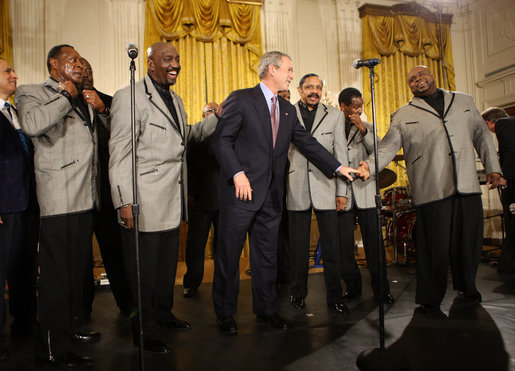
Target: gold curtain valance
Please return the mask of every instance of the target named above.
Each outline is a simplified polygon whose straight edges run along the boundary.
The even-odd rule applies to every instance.
[[[149,0],[147,4],[151,18],[147,25],[153,25],[157,30],[160,36],[171,41],[190,35],[199,41],[208,42],[213,42],[224,36],[233,42],[240,44],[245,44],[252,41],[257,27],[260,27],[258,20],[260,10],[258,6],[243,4],[230,3],[218,0],[192,0],[182,1],[160,0]]]
[[[379,6],[365,5],[358,9],[362,18],[364,32],[363,37],[373,47],[368,50],[375,54],[369,57],[377,57],[377,52],[382,56],[390,56],[399,51],[411,57],[416,57],[423,54],[429,58],[436,60],[441,59],[442,54],[440,42],[440,27],[436,15],[425,8],[415,3],[409,3],[389,8]],[[443,42],[445,54],[450,53],[449,30],[449,23],[443,25]],[[362,58],[370,58],[365,54]],[[446,19],[453,19],[450,15]]]

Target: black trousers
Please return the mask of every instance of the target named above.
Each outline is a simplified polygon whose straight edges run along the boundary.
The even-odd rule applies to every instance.
[[[7,334],[5,329],[6,321],[6,309],[4,297],[4,291],[6,280],[9,287],[9,303],[10,313],[14,320],[11,326],[11,330],[30,331],[35,321],[36,315],[36,279],[37,269],[36,262],[39,222],[39,214],[35,211],[31,209],[22,212],[2,215],[3,222],[0,226],[0,343],[5,341]]]
[[[354,225],[355,215],[357,214],[362,237],[369,271],[371,276],[371,280],[374,296],[380,296],[379,257],[379,252],[377,240],[378,234],[376,208],[362,209],[354,209],[338,213],[338,225],[342,255],[342,276],[347,286],[347,291],[352,294],[362,295],[362,279],[359,267],[355,259],[354,250]],[[386,261],[385,257],[382,262],[385,275],[383,283],[383,294],[389,293],[389,284],[386,275]],[[384,258],[384,245],[382,235],[380,241],[380,247],[383,251]]]
[[[179,240],[179,229],[161,232],[139,233],[139,251],[143,333],[143,338],[146,342],[160,339],[159,330],[159,323],[168,323],[172,321],[173,317],[172,313],[175,279],[177,264]],[[135,239],[133,231],[122,228],[123,259],[129,287],[131,313],[137,313],[137,295]],[[138,319],[135,315],[132,322],[134,338],[137,342],[138,326]]]
[[[248,231],[249,235],[249,244],[253,306],[253,312],[259,315],[271,315],[277,311],[275,285],[277,274],[277,238],[281,215],[281,210],[276,209],[269,192],[260,210],[255,211],[232,207],[222,206],[220,213],[220,225],[217,249],[215,257],[215,266],[213,288],[213,299],[216,315],[221,316],[232,316],[236,312],[239,288],[239,261]]]
[[[476,288],[475,281],[483,243],[483,216],[481,195],[456,195],[450,198],[417,207],[416,242],[417,276],[416,303],[423,304],[440,305],[446,291],[448,268],[450,262],[453,281],[453,288],[463,292],[468,295],[475,295],[479,294]]]
[[[184,277],[183,283],[185,288],[197,289],[202,282],[204,271],[205,249],[212,223],[214,228],[213,243],[214,250],[216,254],[219,211],[205,210],[200,210],[192,208],[190,212],[189,219],[187,239],[186,250],[186,261],[187,271]]]
[[[504,240],[499,260],[498,271],[501,273],[515,273],[515,216],[509,210],[509,205],[515,202],[515,179],[508,179],[506,188],[502,189],[501,194],[504,213],[504,223],[506,236]]]
[[[129,291],[126,279],[123,262],[123,254],[120,231],[117,218],[117,213],[112,204],[103,204],[101,210],[95,212],[94,217],[94,231],[100,250],[104,267],[108,278],[111,291],[120,310],[125,313],[129,313]],[[85,294],[83,310],[81,317],[88,317],[91,312],[94,298],[93,256],[91,256],[90,262],[91,268],[87,271]]]
[[[285,207],[283,211],[278,234],[278,243],[277,241],[278,249],[278,265],[277,284],[285,287],[289,287],[291,271],[290,243],[289,242],[289,227],[288,212]]]
[[[290,238],[290,255],[291,259],[290,286],[291,296],[299,298],[305,298],[307,294],[309,262],[309,246],[311,219],[312,214],[311,209],[303,211],[288,211]],[[324,267],[324,273],[327,295],[327,304],[334,304],[342,301],[341,270],[341,255],[338,240],[338,220],[336,210],[322,211],[315,210],[320,236],[322,255]]]
[[[38,305],[40,328],[40,338],[36,348],[37,356],[43,358],[60,355],[70,350],[70,336],[78,330],[75,318],[83,303],[86,271],[89,267],[89,259],[91,252],[93,221],[93,211],[70,215],[51,217],[41,219],[39,254],[39,261],[40,271]]]

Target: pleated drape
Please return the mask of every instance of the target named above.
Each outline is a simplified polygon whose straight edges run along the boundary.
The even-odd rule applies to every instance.
[[[260,6],[228,3],[224,0],[147,0],[146,7],[145,48],[158,41],[168,42],[176,47],[181,57],[182,69],[177,83],[173,88],[183,99],[190,124],[200,120],[202,107],[210,101],[222,102],[231,91],[252,86],[259,82],[257,75],[257,65],[262,54],[260,20]]]
[[[409,101],[413,96],[407,84],[407,74],[415,65],[424,65],[430,68],[434,75],[437,86],[446,89],[455,90],[455,80],[450,35],[450,18],[447,14],[442,22],[444,52],[448,86],[444,86],[441,64],[442,55],[441,50],[439,24],[435,14],[415,3],[409,3],[390,7],[366,5],[360,8],[363,35],[362,42],[363,58],[381,58],[382,62],[375,69],[375,81],[376,115],[378,134],[382,138],[389,128],[390,116],[393,112]],[[372,122],[371,92],[369,70],[363,68],[365,113]],[[400,166],[392,163],[387,167],[397,173],[397,181],[391,186],[406,186],[408,182],[406,171]]]
[[[6,60],[12,65],[13,64],[12,43],[12,34],[10,26],[9,9],[9,0],[0,0],[0,56]]]

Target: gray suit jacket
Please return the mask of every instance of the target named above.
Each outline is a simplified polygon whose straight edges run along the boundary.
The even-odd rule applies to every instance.
[[[403,148],[414,205],[420,205],[447,198],[457,193],[464,194],[477,194],[481,192],[476,170],[476,158],[475,149],[479,155],[487,173],[501,172],[493,140],[484,122],[471,97],[462,93],[443,91],[445,107],[443,120],[439,118],[435,110],[422,99],[416,97],[392,114],[390,127],[379,146],[379,168],[383,169],[393,158],[399,149]],[[369,165],[374,163],[370,160]]]
[[[293,211],[303,211],[312,207],[318,210],[336,210],[335,196],[347,196],[347,182],[341,177],[329,178],[305,158],[299,150],[292,144],[289,149],[288,158],[290,163],[287,180],[287,190],[286,201],[287,209]],[[343,166],[348,166],[344,125],[344,116],[342,112],[332,107],[319,103],[311,131],[311,135],[332,154]],[[295,105],[300,124],[305,127],[300,111],[298,101]]]
[[[42,217],[76,213],[93,209],[95,205],[99,207],[97,168],[97,143],[96,130],[91,132],[77,112],[72,107],[68,99],[58,92],[58,82],[50,78],[42,84],[32,85],[22,85],[17,89],[15,97],[16,105],[19,111],[21,129],[31,137],[35,149],[34,158],[37,195]],[[109,116],[97,115],[91,106],[88,106],[91,119],[96,124],[108,125]]]
[[[347,139],[347,146],[349,166],[353,168],[359,168],[359,161],[365,161],[369,155],[373,153],[374,147],[374,142],[373,125],[367,122],[363,122],[368,131],[363,136],[358,129],[353,125],[352,126]],[[360,209],[371,208],[375,208],[375,192],[376,194],[375,180],[373,176],[371,176],[365,182],[358,179],[350,183],[348,193],[348,202],[345,210],[347,211],[354,207]]]
[[[204,140],[213,133],[218,120],[214,114],[194,125],[188,125],[184,106],[180,97],[171,90],[171,93],[179,120],[180,133],[178,130],[169,111],[147,74],[143,79],[137,82],[135,87],[137,154],[136,160],[138,201],[140,208],[139,228],[143,232],[155,232],[175,229],[179,227],[183,214],[187,217],[187,208],[182,205],[183,200],[187,200],[187,180],[186,151],[188,142]],[[109,170],[113,203],[116,209],[133,202],[132,191],[131,133],[130,122],[130,88],[126,87],[118,91],[114,96],[111,111],[112,120],[111,127],[111,135],[109,143],[110,155]]]

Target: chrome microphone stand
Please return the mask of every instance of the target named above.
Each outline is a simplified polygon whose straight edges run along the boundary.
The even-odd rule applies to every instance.
[[[385,348],[384,301],[384,286],[385,274],[383,262],[385,261],[385,252],[383,247],[381,215],[381,199],[379,183],[378,144],[378,139],[376,119],[375,96],[374,78],[375,76],[374,67],[382,61],[379,59],[372,59],[368,60],[358,60],[354,61],[354,68],[366,67],[369,68],[369,74],[371,90],[371,96],[373,123],[374,145],[375,182],[376,188],[375,200],[376,206],[376,215],[377,237],[376,245],[378,250],[380,295],[379,300],[379,339],[380,347],[374,349],[361,352],[358,357],[356,364],[360,370],[374,371],[377,370],[409,370],[409,364],[406,358],[391,351]]]
[[[135,111],[135,72],[136,68],[134,60],[137,56],[137,50],[128,53],[131,59],[130,66],[130,86],[131,108],[131,141],[132,175],[133,199],[132,206],[134,243],[135,253],[136,274],[137,294],[138,320],[138,332],[139,352],[140,370],[144,371],[144,351],[142,321],[141,283],[140,271],[139,242],[139,209],[137,193],[137,180],[136,157],[136,147],[137,143],[136,134]]]

